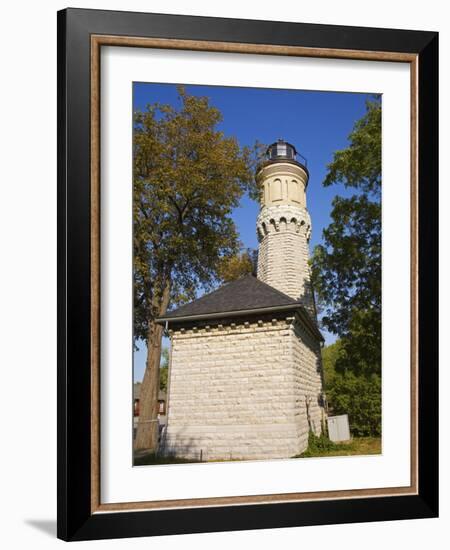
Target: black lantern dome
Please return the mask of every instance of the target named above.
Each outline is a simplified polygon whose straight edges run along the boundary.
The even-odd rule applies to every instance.
[[[307,165],[307,161],[305,157],[299,153],[297,151],[294,145],[283,140],[284,139],[280,139],[273,143],[266,149],[265,160],[261,163],[260,168],[265,165],[280,162],[286,162],[295,164],[301,166],[308,174]]]
[[[268,161],[277,160],[296,160],[297,152],[293,145],[280,139],[278,141],[271,144],[268,148],[266,152],[266,156]]]
[[[287,163],[294,164],[302,168],[306,173],[309,179],[309,174],[307,166],[307,161],[304,156],[297,152],[295,146],[281,139],[279,139],[267,147],[263,160],[262,158],[258,165],[256,171],[257,173],[265,167],[269,165],[282,162]]]

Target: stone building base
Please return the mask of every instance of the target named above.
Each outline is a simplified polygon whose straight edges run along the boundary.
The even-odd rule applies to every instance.
[[[247,460],[288,458],[300,454],[307,448],[308,436],[308,427],[304,426],[303,432],[299,432],[296,424],[270,425],[204,426],[171,428],[162,450],[165,455],[182,457],[200,461],[223,460]]]
[[[161,442],[161,453],[202,461],[288,458],[299,454],[307,448],[309,429],[319,434],[325,417],[321,402],[322,383],[320,346],[295,317],[231,323],[227,325],[205,326],[173,331],[171,335],[172,352],[169,376],[169,393],[167,427]]]

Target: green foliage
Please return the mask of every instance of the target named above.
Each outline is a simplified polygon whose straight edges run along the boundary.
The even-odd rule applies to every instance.
[[[381,307],[381,203],[369,200],[365,194],[344,199],[338,196],[333,199],[331,217],[333,221],[323,232],[324,245],[315,246],[312,262],[314,282],[320,298],[320,303],[326,307],[323,322],[330,331],[341,334],[349,331],[354,312],[364,310],[380,311]]]
[[[340,336],[340,350],[335,362],[335,371],[341,373],[350,372],[368,377],[373,374],[381,375],[381,153],[381,102],[376,99],[367,103],[365,116],[356,123],[349,137],[349,146],[344,150],[336,152],[332,163],[328,164],[328,172],[324,182],[325,186],[342,183],[346,188],[353,188],[358,192],[349,198],[336,196],[332,203],[331,224],[323,231],[323,244],[315,247],[311,262],[313,284],[317,294],[319,307],[322,313],[321,322],[327,330]]]
[[[218,278],[223,282],[228,282],[236,280],[243,276],[254,272],[254,251],[247,249],[242,252],[230,257],[223,258],[220,263],[218,270]]]
[[[364,195],[344,199],[340,197],[334,198],[331,216],[333,221],[323,232],[324,244],[315,248],[312,260],[312,269],[314,286],[318,294],[320,307],[323,314],[321,322],[329,331],[339,335],[344,340],[342,344],[347,350],[347,354],[341,354],[340,363],[337,368],[342,371],[348,368],[358,372],[378,372],[381,361],[381,204],[377,201],[371,201]]]
[[[338,341],[324,350],[323,359],[327,399],[333,414],[348,414],[352,435],[379,435],[381,431],[381,104],[378,97],[366,104],[366,114],[356,123],[349,137],[349,145],[346,149],[335,152],[323,185],[341,184],[356,191],[353,196],[346,198],[336,196],[332,202],[331,223],[323,232],[323,244],[315,247],[311,262],[313,284],[318,296],[318,304],[322,313],[321,322],[326,329],[340,337]]]
[[[336,342],[328,346],[325,346],[322,350],[322,361],[325,391],[332,387],[333,380],[336,374],[335,365],[338,359],[342,353],[342,346],[340,340],[337,340]]]
[[[322,432],[320,436],[315,435],[313,431],[311,430],[308,437],[308,446],[306,450],[299,456],[303,457],[307,457],[322,456],[326,454],[332,454],[332,451],[339,449],[339,445],[336,444],[330,440],[326,434]]]
[[[324,182],[324,187],[341,182],[347,187],[351,187],[359,189],[366,194],[379,193],[381,185],[381,109],[380,96],[374,96],[374,100],[366,102],[366,115],[356,122],[352,131],[349,136],[349,145],[346,149],[335,152],[333,162],[328,165],[328,172]]]
[[[374,374],[367,376],[363,375],[355,376],[350,370],[342,374],[337,374],[333,379],[331,386],[327,391],[327,398],[333,414],[348,414],[351,433],[355,436],[376,436],[381,434],[381,376]]]
[[[381,452],[381,437],[355,437],[351,441],[336,443],[330,442],[331,446],[326,442],[323,444],[314,444],[303,453],[293,458],[325,457],[342,456],[369,455],[380,454]]]
[[[374,373],[360,373],[355,369],[356,373],[349,369],[339,372],[339,365],[350,360],[347,354],[349,353],[348,346],[354,345],[353,339],[344,342],[340,340],[322,349],[322,360],[324,372],[325,390],[329,407],[329,413],[335,415],[348,414],[351,432],[353,436],[377,436],[381,434],[381,376]],[[354,350],[354,356],[358,357],[358,351]]]
[[[167,392],[168,372],[168,367],[166,367],[162,366],[161,368],[160,366],[159,379],[159,387],[161,391],[166,392]]]
[[[193,299],[198,287],[207,288],[215,283],[221,259],[232,256],[239,251],[240,245],[231,213],[245,192],[254,193],[256,186],[253,175],[254,159],[252,150],[246,147],[241,148],[235,138],[226,136],[216,128],[222,118],[220,111],[209,104],[207,97],[190,96],[179,86],[179,108],[162,104],[150,104],[145,111],[137,111],[134,115],[134,168],[133,172],[134,300],[135,339],[147,341],[149,321],[162,314],[168,306]],[[169,291],[170,299],[164,298]]]
[[[169,359],[169,351],[166,347],[162,349],[160,366],[159,377],[159,389],[164,392],[167,392],[168,373]]]

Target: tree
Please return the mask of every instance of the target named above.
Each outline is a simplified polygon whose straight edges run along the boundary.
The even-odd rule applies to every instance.
[[[338,340],[334,343],[329,345],[322,348],[322,362],[324,382],[324,388],[326,392],[331,389],[334,378],[336,376],[335,367],[337,361],[339,357],[342,352],[342,348],[340,340]]]
[[[380,374],[381,370],[381,153],[381,102],[377,98],[367,102],[365,115],[356,122],[349,138],[349,147],[335,153],[323,184],[327,186],[341,183],[347,188],[354,188],[357,192],[349,198],[336,196],[332,204],[331,223],[323,232],[324,244],[315,247],[312,259],[313,282],[323,314],[321,322],[331,332],[340,336],[342,349],[336,364],[336,370],[342,372],[349,370],[356,375]]]
[[[356,375],[349,369],[342,372],[336,371],[336,364],[342,359],[342,355],[347,353],[341,340],[339,338],[336,342],[322,349],[322,361],[324,373],[325,390],[330,412],[337,415],[342,414],[348,414],[351,433],[357,436],[378,436],[381,432],[381,377],[377,374],[366,375],[362,374]]]
[[[223,258],[219,264],[218,273],[218,278],[223,282],[228,282],[236,280],[243,276],[254,273],[255,269],[256,255],[256,250],[247,249],[241,252],[240,252],[233,256]]]
[[[167,347],[163,347],[161,355],[161,359],[159,375],[159,389],[164,392],[167,392],[168,373],[169,359],[169,351]]]
[[[163,327],[154,320],[166,313],[169,306],[194,298],[198,287],[208,288],[216,281],[218,267],[222,259],[237,253],[239,245],[236,229],[230,215],[245,190],[255,192],[252,154],[248,148],[240,148],[235,138],[225,136],[217,127],[221,120],[221,112],[209,104],[208,98],[189,95],[179,86],[179,108],[163,104],[152,104],[134,114],[133,224],[134,270],[134,341],[144,340],[148,350],[146,368],[141,388],[141,410],[134,447],[156,450],[158,438],[157,427],[159,372]]]
[[[381,104],[378,97],[366,103],[366,114],[356,122],[349,138],[349,147],[335,153],[323,184],[325,186],[340,184],[355,190],[355,194],[347,198],[336,196],[332,202],[331,223],[323,232],[323,245],[316,246],[312,258],[312,278],[322,313],[321,323],[328,330],[341,338],[324,353],[325,374],[327,399],[334,414],[348,413],[353,435],[379,435],[381,431],[381,199]]]
[[[327,391],[327,398],[333,413],[337,415],[342,414],[348,414],[351,433],[355,436],[379,436],[381,433],[381,377],[375,373],[368,376],[361,375],[357,376],[349,370],[343,373],[338,373],[333,379],[331,386]]]

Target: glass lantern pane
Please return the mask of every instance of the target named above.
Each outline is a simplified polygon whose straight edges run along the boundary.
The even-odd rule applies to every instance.
[[[287,149],[286,144],[278,144],[277,148],[277,152],[278,156],[286,156],[287,154]]]

